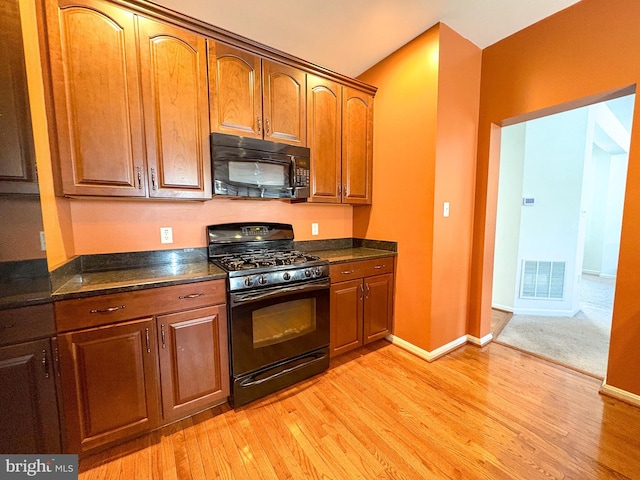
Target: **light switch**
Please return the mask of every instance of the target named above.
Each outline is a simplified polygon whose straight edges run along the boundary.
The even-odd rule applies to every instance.
[[[443,216],[445,217],[449,217],[450,210],[450,206],[449,202],[444,202],[443,211]]]

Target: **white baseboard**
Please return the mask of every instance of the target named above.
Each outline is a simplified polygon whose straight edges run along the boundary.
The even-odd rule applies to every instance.
[[[600,270],[596,270],[584,269],[582,270],[582,274],[595,275],[597,276],[600,275]]]
[[[513,313],[513,307],[512,305],[510,306],[498,304],[492,304],[492,309],[495,309],[508,312],[511,313]]]
[[[467,337],[466,335],[459,338],[430,352],[414,345],[394,335],[388,335],[385,339],[397,346],[404,349],[417,356],[431,362],[459,347],[467,343]]]
[[[624,390],[606,384],[606,379],[602,385],[600,389],[600,393],[617,399],[636,406],[640,407],[640,395],[633,394]]]
[[[618,277],[614,274],[612,274],[600,273],[599,276],[600,278],[609,279],[615,279]]]
[[[513,315],[520,315],[543,316],[559,316],[572,317],[577,314],[581,310],[559,310],[527,308],[519,308],[513,310]]]
[[[494,334],[490,333],[484,336],[485,337],[480,338],[467,334],[466,337],[468,342],[473,344],[477,346],[483,347],[484,346],[493,340],[493,335]]]

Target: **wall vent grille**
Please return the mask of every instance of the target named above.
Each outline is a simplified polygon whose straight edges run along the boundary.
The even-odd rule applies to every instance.
[[[535,299],[557,299],[562,300],[564,296],[565,261],[538,261],[524,260],[523,264],[520,291],[520,298]]]

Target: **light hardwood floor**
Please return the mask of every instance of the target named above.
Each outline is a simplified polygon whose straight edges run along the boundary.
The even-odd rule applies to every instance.
[[[611,479],[640,478],[640,409],[598,394],[597,380],[496,343],[482,348],[465,346],[431,364],[383,341],[333,360],[331,370],[287,390],[235,410],[223,405],[118,447],[80,461],[80,479],[270,479],[514,479]]]

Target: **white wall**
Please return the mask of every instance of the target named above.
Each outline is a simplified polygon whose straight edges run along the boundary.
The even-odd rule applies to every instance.
[[[512,312],[518,282],[517,277],[517,265],[522,199],[522,188],[524,161],[526,122],[503,128],[501,134],[501,148],[495,247],[494,264],[494,275],[492,299],[493,307]]]
[[[548,315],[573,315],[579,309],[579,291],[582,271],[609,276],[616,276],[630,136],[630,125],[624,125],[608,106],[630,121],[635,96],[631,96],[503,128],[502,133],[501,155],[494,264],[493,307],[515,312]],[[564,300],[521,299],[519,291],[522,262],[526,260],[566,261]],[[536,203],[531,207],[522,206],[522,197],[533,197]]]
[[[518,278],[520,278],[522,262],[528,260],[565,262],[564,299],[535,299],[523,298],[517,293],[514,300],[514,313],[530,314],[571,315],[577,313],[579,296],[573,294],[578,291],[582,265],[582,197],[585,156],[590,154],[591,139],[587,139],[588,131],[588,108],[581,108],[527,122],[523,176],[523,196],[535,198],[535,205],[522,208],[518,254]],[[575,255],[579,249],[580,255]]]

